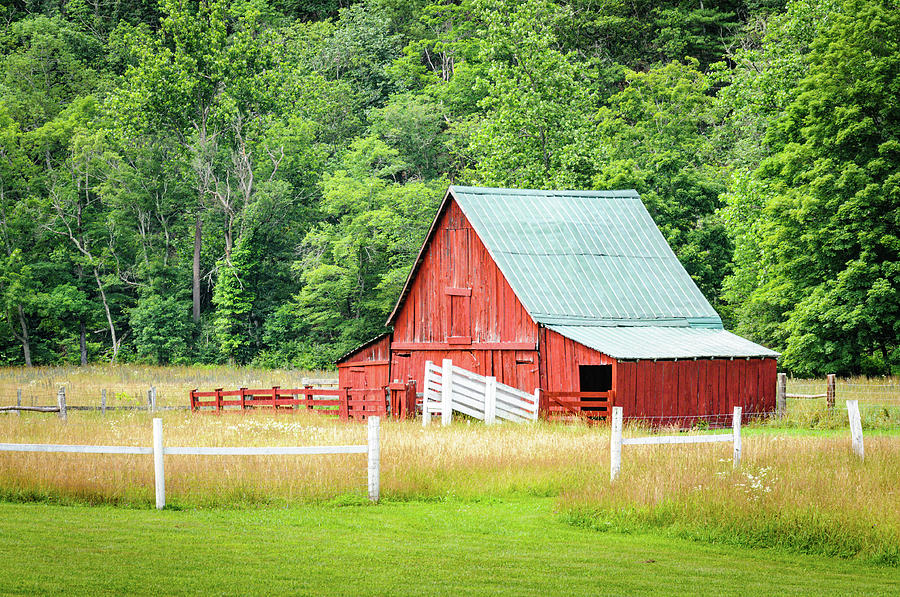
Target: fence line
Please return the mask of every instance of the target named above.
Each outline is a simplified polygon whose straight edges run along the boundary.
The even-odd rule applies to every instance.
[[[112,454],[139,455],[153,455],[154,463],[154,480],[156,508],[162,510],[165,506],[165,490],[164,455],[209,455],[213,456],[282,455],[314,455],[367,453],[367,486],[369,499],[374,502],[378,502],[380,498],[380,417],[371,415],[368,419],[367,443],[362,445],[311,446],[267,447],[201,447],[165,446],[163,440],[162,418],[153,418],[153,438],[152,447],[136,446],[77,445],[0,443],[0,451],[62,453]]]
[[[658,436],[623,438],[623,408],[615,406],[612,409],[612,419],[610,457],[610,480],[614,482],[620,473],[622,445],[664,445],[698,443],[733,442],[733,464],[735,469],[740,465],[741,453],[741,407],[734,407],[734,412],[732,418],[733,432],[728,434],[689,436]]]

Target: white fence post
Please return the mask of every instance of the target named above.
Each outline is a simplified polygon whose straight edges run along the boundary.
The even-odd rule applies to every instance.
[[[489,425],[496,423],[497,382],[496,377],[490,376],[486,378],[485,393],[485,424]]]
[[[57,398],[58,402],[59,414],[59,418],[65,421],[67,418],[66,403],[65,386],[59,388]]]
[[[857,400],[846,400],[851,434],[851,446],[853,453],[857,455],[860,459],[864,459],[864,448],[860,414]]]
[[[449,425],[452,420],[452,359],[443,359],[442,364],[442,415],[441,419],[442,425]]]
[[[736,406],[734,408],[733,421],[733,441],[734,445],[733,452],[733,466],[736,470],[740,466],[742,445],[741,447],[741,417],[742,407]]]
[[[611,461],[610,474],[610,478],[611,482],[616,480],[620,471],[622,443],[623,423],[623,408],[614,406],[612,410],[611,444],[610,449],[610,457]]]
[[[540,411],[540,388],[535,388],[534,393],[534,409],[533,420],[537,421],[539,417]]]
[[[423,426],[429,425],[431,418],[431,413],[428,404],[429,386],[433,379],[433,375],[432,371],[433,365],[433,361],[426,361],[425,365],[425,369],[423,393],[422,418]]]
[[[380,498],[380,417],[376,416],[370,416],[367,421],[368,425],[368,496],[371,501],[378,502]]]
[[[164,467],[164,451],[163,442],[162,419],[157,417],[153,419],[153,450],[155,481],[155,494],[156,508],[160,510],[165,507],[165,490]]]

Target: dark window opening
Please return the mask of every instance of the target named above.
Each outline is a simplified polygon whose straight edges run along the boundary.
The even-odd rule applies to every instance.
[[[580,365],[579,370],[580,392],[605,392],[612,389],[612,365]]]

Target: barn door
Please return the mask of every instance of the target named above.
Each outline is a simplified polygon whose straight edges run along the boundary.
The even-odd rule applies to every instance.
[[[448,318],[447,324],[449,344],[466,345],[472,343],[471,280],[469,245],[469,228],[459,228],[446,230],[448,243],[450,250],[450,271],[448,277],[448,285],[445,290],[448,306],[447,310]]]
[[[349,371],[349,384],[350,389],[360,389],[367,388],[367,367],[351,367]]]

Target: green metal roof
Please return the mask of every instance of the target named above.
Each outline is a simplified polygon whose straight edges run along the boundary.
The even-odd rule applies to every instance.
[[[593,326],[551,326],[549,328],[588,347],[602,352],[616,359],[675,359],[698,358],[766,357],[778,357],[777,353],[722,329],[647,326],[625,327]]]
[[[721,319],[678,260],[634,190],[587,191],[529,190],[450,186],[388,323],[392,322],[403,303],[440,218],[451,198],[455,199],[511,287],[534,321],[593,349],[619,359],[647,359],[733,357],[775,357],[779,354],[723,330]]]
[[[450,191],[525,308],[538,323],[549,325],[645,325],[650,324],[722,327],[721,320],[680,263],[647,211],[636,191],[547,191],[500,189],[452,186]]]

